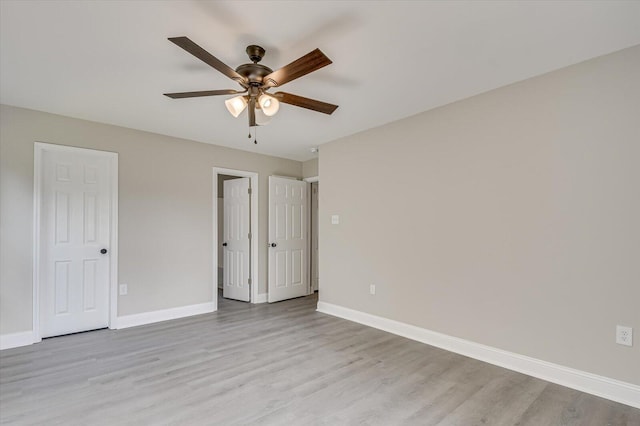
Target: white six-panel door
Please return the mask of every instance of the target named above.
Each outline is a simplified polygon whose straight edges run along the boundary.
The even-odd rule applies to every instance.
[[[223,259],[223,297],[243,301],[250,301],[250,234],[250,178],[239,178],[224,181],[224,209],[222,248],[224,252]]]
[[[307,263],[308,265],[307,211],[308,183],[291,179],[269,176],[269,235],[268,262],[269,268],[268,291],[268,303],[303,296],[309,294]]]
[[[107,327],[109,323],[110,266],[111,180],[110,157],[85,150],[72,151],[44,150],[42,154],[42,188],[40,204],[39,315],[40,337],[47,337]]]

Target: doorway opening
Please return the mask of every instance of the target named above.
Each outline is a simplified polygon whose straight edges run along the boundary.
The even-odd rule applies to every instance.
[[[213,284],[213,300],[216,310],[221,306],[220,297],[259,304],[258,250],[258,174],[254,172],[214,167],[213,172]]]

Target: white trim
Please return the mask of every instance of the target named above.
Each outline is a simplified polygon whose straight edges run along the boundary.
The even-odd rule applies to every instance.
[[[311,233],[312,205],[312,199],[311,183],[306,180],[308,179],[302,179],[306,184],[305,189],[306,193],[307,205],[306,204],[307,214],[306,228],[307,236],[307,270],[308,290],[307,295],[310,295],[314,293],[312,279],[312,261],[311,263],[312,255]]]
[[[33,219],[33,268],[32,275],[33,285],[32,294],[33,298],[32,303],[32,338],[35,344],[41,341],[39,330],[39,303],[40,259],[40,205],[42,186],[41,178],[42,172],[42,147],[40,143],[35,142],[34,147],[34,195],[33,204],[34,208]]]
[[[34,344],[41,341],[39,312],[40,308],[39,292],[40,282],[39,266],[40,260],[40,238],[42,182],[42,152],[47,151],[86,153],[106,157],[109,161],[111,201],[110,246],[110,272],[109,329],[116,328],[118,293],[118,153],[105,151],[39,142],[34,142],[34,203],[33,226],[33,300],[32,308],[33,322],[32,340]]]
[[[259,176],[257,172],[246,171],[217,167],[213,167],[213,264],[213,297],[212,301],[216,311],[218,306],[218,249],[219,245],[218,236],[218,175],[222,174],[241,177],[246,177],[251,179],[251,195],[250,199],[251,219],[251,232],[252,236],[251,245],[251,281],[252,279],[250,300],[251,298],[251,303],[260,303],[258,291],[259,285],[259,254],[258,250],[259,236],[259,217],[258,213],[259,209],[258,201],[259,187]]]
[[[463,355],[538,378],[634,407],[640,408],[640,386],[552,363],[499,349],[396,321],[373,315],[325,302],[319,301],[317,311],[352,321]]]
[[[149,324],[197,315],[214,312],[216,308],[212,301],[206,303],[198,304],[166,309],[123,316],[117,318],[117,328],[121,329]]]
[[[309,258],[308,267],[309,294],[313,294],[315,291],[319,291],[319,279],[318,282],[318,289],[314,289],[313,274],[313,258],[314,254],[313,241],[312,234],[313,236],[313,227],[314,227],[312,219],[313,215],[313,199],[312,183],[319,183],[319,176],[302,179],[309,183],[308,188],[308,216],[307,229],[309,242],[308,246],[309,250],[308,260]],[[316,206],[316,210],[318,210],[318,214],[316,216],[316,220],[319,220],[319,212],[318,208],[319,204],[317,201]],[[319,226],[318,229],[318,234],[315,238],[319,238]],[[317,264],[315,268],[318,268]]]
[[[302,178],[298,177],[289,176],[275,175],[271,175],[269,176],[285,179],[300,181],[303,180]]]
[[[23,332],[20,332],[0,335],[0,350],[10,349],[13,348],[30,345],[34,343],[34,335],[32,331],[27,331]]]
[[[266,293],[259,293],[257,296],[257,297],[255,302],[252,303],[266,303],[268,299],[268,294]]]
[[[117,153],[114,152],[110,163],[111,187],[111,221],[110,238],[111,238],[109,250],[110,250],[110,280],[111,284],[110,293],[110,306],[109,329],[117,329],[118,303],[119,294],[118,289],[118,250],[119,238],[118,225],[119,209],[118,205],[119,195],[119,180],[118,176],[119,170],[119,158]]]

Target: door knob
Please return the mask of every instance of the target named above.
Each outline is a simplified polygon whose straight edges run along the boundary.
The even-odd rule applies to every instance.
[[[227,242],[226,242],[221,245],[225,247],[227,246]]]
[[[276,243],[272,243],[271,242],[270,247],[275,247],[278,245]]]
[[[100,250],[100,251],[101,254],[105,254],[109,251],[105,248],[104,248]]]

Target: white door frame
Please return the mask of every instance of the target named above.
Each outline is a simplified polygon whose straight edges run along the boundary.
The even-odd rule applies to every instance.
[[[250,206],[251,212],[250,222],[252,236],[250,245],[251,257],[251,280],[250,303],[261,303],[266,301],[266,296],[260,299],[258,294],[259,284],[259,279],[258,275],[259,267],[258,244],[259,237],[258,228],[259,221],[258,210],[259,177],[258,173],[254,172],[239,170],[217,167],[213,167],[213,263],[213,298],[214,310],[218,310],[218,250],[220,245],[218,239],[218,175],[227,175],[250,178],[251,184]]]
[[[312,258],[313,256],[312,251],[313,251],[311,235],[312,234],[311,229],[312,224],[311,221],[312,212],[311,210],[312,200],[311,189],[309,186],[308,203],[308,209],[309,215],[307,223],[308,246],[309,260],[308,264],[308,268],[309,295],[314,293],[313,287],[312,272]],[[319,182],[319,176],[314,176],[312,177],[304,178],[303,181],[310,183],[315,183]],[[318,292],[319,290],[319,283],[318,281]]]
[[[117,329],[118,273],[118,153],[39,142],[34,142],[34,205],[33,228],[33,342],[35,343],[42,341],[40,333],[40,284],[41,218],[41,206],[43,186],[42,178],[43,156],[44,151],[72,152],[77,153],[88,153],[105,157],[109,160],[109,169],[111,177],[110,186],[111,191],[110,210],[110,245],[109,296],[109,329]]]

